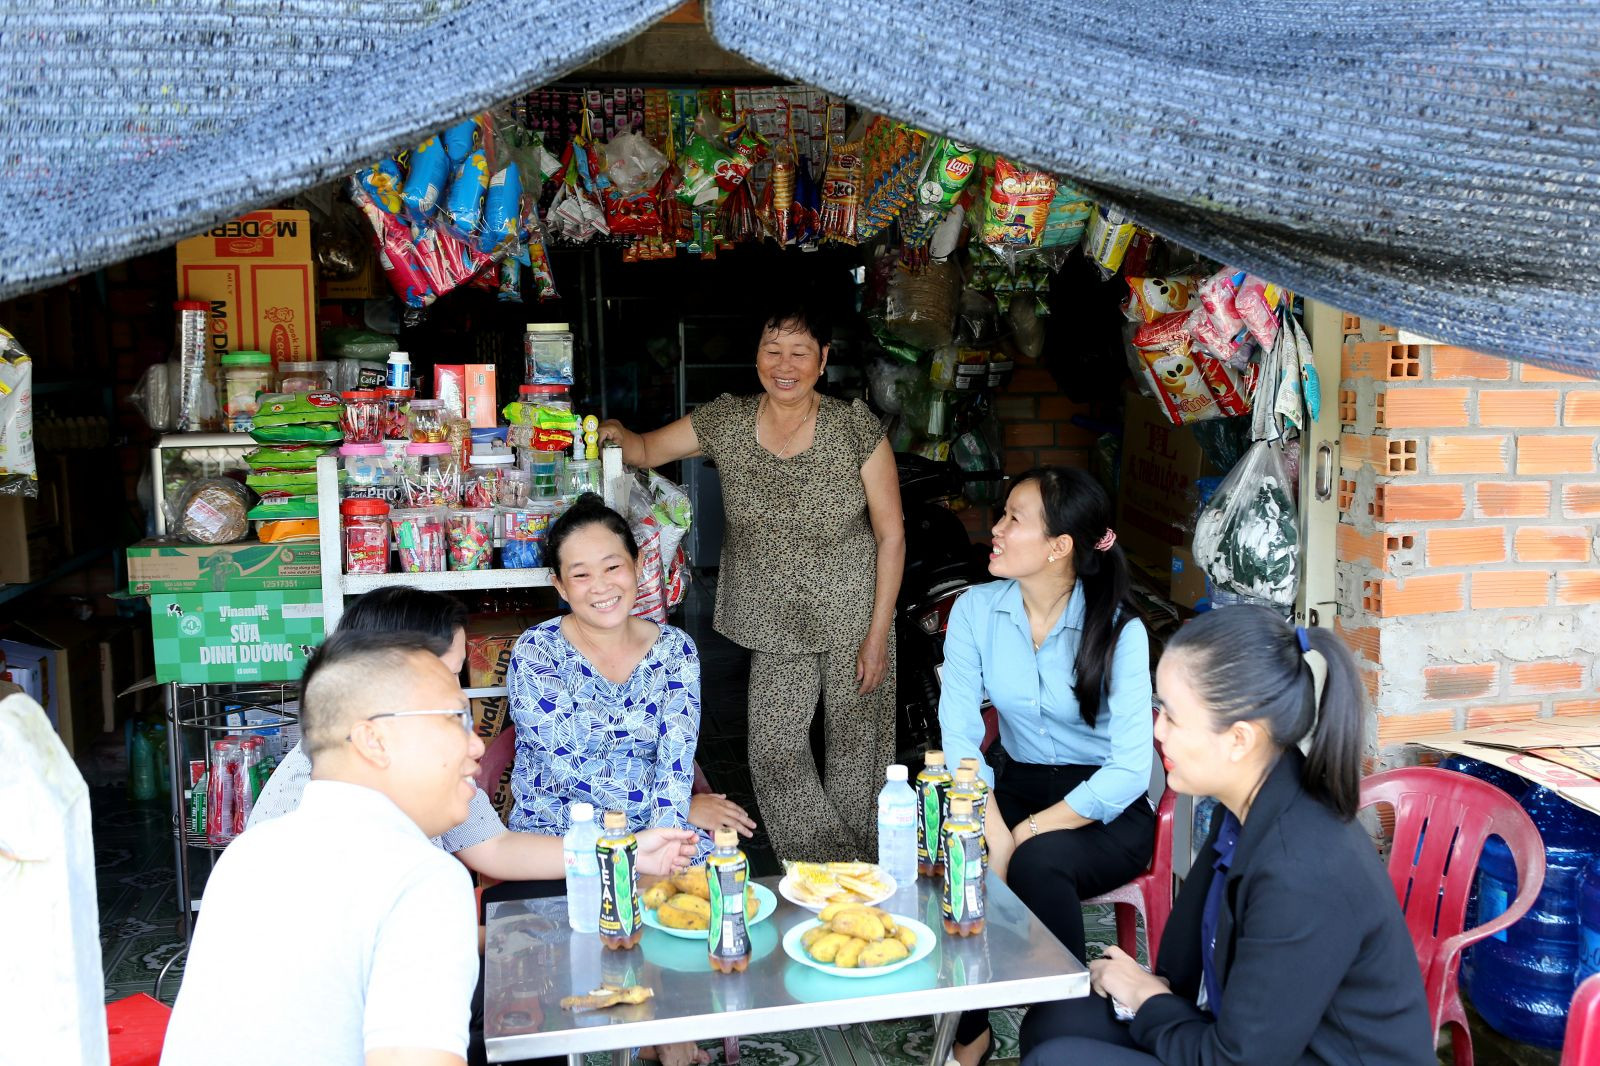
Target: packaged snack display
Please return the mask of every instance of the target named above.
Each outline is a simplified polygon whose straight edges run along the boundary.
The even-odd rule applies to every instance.
[[[204,544],[225,544],[244,539],[249,529],[249,497],[246,489],[237,482],[226,478],[206,478],[189,483],[182,492],[177,505],[177,535],[193,543]]]
[[[455,236],[463,240],[470,240],[476,235],[481,224],[488,181],[488,164],[486,154],[480,149],[472,152],[456,167],[445,195],[444,207],[445,217]]]
[[[450,160],[439,137],[428,137],[411,153],[409,170],[404,181],[402,200],[406,210],[414,224],[426,224],[433,216],[450,172]]]
[[[1070,248],[1079,244],[1094,206],[1093,200],[1087,193],[1064,180],[1058,179],[1056,191],[1050,203],[1041,246],[1047,248],[1061,247]]]
[[[341,428],[345,442],[349,444],[376,444],[383,441],[384,400],[377,390],[356,390],[342,393],[344,405],[341,415]]]
[[[308,426],[319,425],[336,427],[341,417],[341,404],[338,395],[325,390],[294,394],[267,394],[259,397],[258,408],[254,418],[255,431],[274,426]]]
[[[268,353],[253,351],[238,351],[224,354],[221,358],[224,387],[223,410],[230,432],[248,432],[253,424],[253,418],[257,409],[257,396],[261,393],[271,393],[273,379],[272,358]]]
[[[830,154],[821,190],[820,233],[826,239],[850,245],[858,243],[857,226],[862,194],[863,166],[861,142],[837,146]]]
[[[244,458],[252,470],[312,470],[315,466],[316,460],[331,450],[327,446],[319,445],[301,446],[290,444],[283,447],[264,446],[258,447],[247,453]]]
[[[443,572],[447,569],[446,548],[446,510],[436,507],[394,509],[391,513],[391,523],[398,552],[398,572],[407,573]]]
[[[445,443],[420,443],[415,441],[407,446],[403,485],[403,494],[407,506],[413,508],[433,506],[457,506],[461,501],[461,470],[452,447]]]
[[[514,249],[518,238],[522,192],[521,171],[516,163],[511,163],[491,179],[486,196],[483,228],[478,240],[479,250],[488,255],[495,256],[502,255]]]
[[[316,495],[265,495],[247,514],[247,518],[252,521],[273,521],[291,519],[315,519],[318,514]]]
[[[1218,336],[1232,338],[1244,328],[1244,322],[1236,310],[1235,299],[1238,284],[1246,276],[1241,272],[1233,272],[1225,269],[1207,279],[1202,283],[1199,294],[1202,305]]]
[[[494,513],[493,508],[462,508],[447,511],[447,545],[449,569],[453,571],[472,571],[492,568]]]
[[[1173,313],[1143,326],[1133,335],[1132,344],[1153,386],[1152,393],[1175,425],[1220,416],[1216,402],[1195,361],[1191,337],[1185,326],[1187,315]]]
[[[1056,191],[1056,178],[1044,172],[1026,170],[1001,157],[995,157],[993,174],[985,198],[985,211],[982,229],[982,241],[988,245],[1014,249],[1039,247],[1042,241],[1051,203]]]
[[[266,495],[290,496],[307,495],[316,492],[316,474],[314,469],[303,470],[255,471],[246,476],[246,485],[259,494]]]
[[[345,573],[353,574],[381,574],[389,572],[390,509],[388,503],[382,499],[356,498],[343,501],[340,506]]]
[[[293,540],[316,539],[319,535],[319,523],[314,519],[290,519],[275,521],[262,521],[257,523],[257,538],[264,543],[275,543]]]
[[[1188,311],[1199,302],[1199,278],[1188,276],[1168,277],[1129,277],[1125,279],[1131,291],[1125,312],[1130,320],[1148,323],[1169,314]]]
[[[1097,204],[1090,217],[1083,236],[1084,255],[1108,277],[1115,273],[1120,267],[1136,228],[1134,224],[1118,209],[1105,207]]]
[[[1265,349],[1270,349],[1277,339],[1278,327],[1276,308],[1281,296],[1280,289],[1252,275],[1247,275],[1239,285],[1234,297],[1234,307],[1244,321],[1252,337]]]
[[[519,448],[541,451],[570,452],[579,431],[578,421],[572,412],[566,385],[524,385],[519,388],[519,400],[507,405],[502,412],[510,426],[508,437],[511,444]]]
[[[1283,607],[1293,606],[1298,587],[1298,519],[1292,488],[1279,444],[1259,440],[1230,472],[1197,519],[1192,553],[1217,587],[1245,597]]]

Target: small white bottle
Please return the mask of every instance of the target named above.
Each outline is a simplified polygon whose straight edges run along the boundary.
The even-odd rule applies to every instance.
[[[598,933],[601,897],[601,878],[596,848],[601,832],[595,820],[593,805],[578,801],[570,806],[570,826],[563,838],[563,851],[569,927],[579,933]]]
[[[411,389],[412,369],[408,353],[403,351],[395,351],[388,354],[386,387],[390,389]]]
[[[878,865],[902,888],[914,884],[917,868],[917,797],[909,785],[907,766],[894,764],[886,768],[886,784],[878,797]]]

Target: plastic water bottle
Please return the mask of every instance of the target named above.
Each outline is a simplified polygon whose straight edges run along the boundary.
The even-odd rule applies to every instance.
[[[917,868],[917,820],[918,806],[916,796],[908,783],[907,766],[895,764],[886,768],[886,784],[878,797],[878,866],[903,888],[914,884]]]
[[[599,921],[601,882],[596,846],[601,832],[594,818],[594,810],[592,804],[580,802],[570,806],[570,826],[563,838],[563,850],[569,927],[579,933],[597,933]]]

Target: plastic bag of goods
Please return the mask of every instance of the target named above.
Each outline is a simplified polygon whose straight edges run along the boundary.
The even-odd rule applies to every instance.
[[[0,494],[37,496],[37,464],[34,450],[32,404],[32,361],[10,332],[0,329]]]
[[[961,289],[960,269],[954,263],[931,263],[919,270],[896,269],[890,281],[886,301],[885,324],[889,332],[901,340],[922,349],[933,349],[951,343]]]
[[[682,600],[687,584],[687,560],[681,546],[692,521],[692,509],[689,499],[682,489],[653,471],[636,471],[632,479],[626,509],[629,522],[640,550],[640,570],[638,595],[633,614],[663,623],[668,611]]]
[[[1198,516],[1192,552],[1217,588],[1282,607],[1292,606],[1299,586],[1298,518],[1290,479],[1279,444],[1262,440],[1254,444],[1241,462],[1228,474],[1214,496]]]

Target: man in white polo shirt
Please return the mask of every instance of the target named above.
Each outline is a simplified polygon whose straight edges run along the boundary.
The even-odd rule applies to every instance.
[[[478,972],[476,915],[469,874],[459,862],[429,841],[465,819],[483,744],[472,732],[468,700],[424,636],[406,633],[349,632],[332,635],[307,666],[301,709],[302,735],[313,773],[297,811],[244,833],[225,851],[211,876],[163,1051],[162,1066],[317,1064],[321,1066],[457,1066],[465,1062],[470,1004]],[[254,1025],[251,1004],[269,1003],[272,1025]]]

